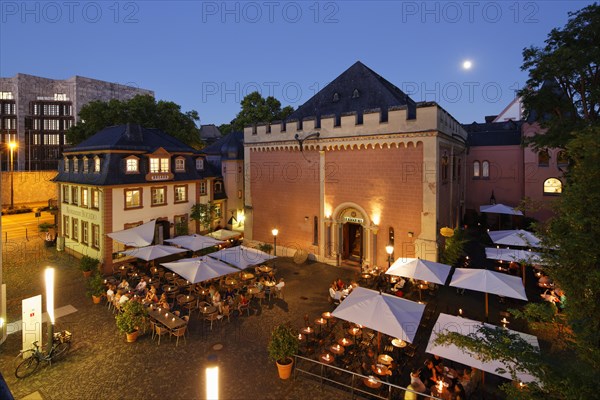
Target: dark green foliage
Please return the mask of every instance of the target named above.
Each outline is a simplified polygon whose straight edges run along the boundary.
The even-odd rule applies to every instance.
[[[270,95],[265,100],[259,92],[253,92],[245,96],[241,103],[242,109],[232,121],[228,124],[222,124],[219,128],[223,135],[232,132],[242,131],[244,127],[262,123],[268,123],[279,120],[283,120],[289,116],[294,110],[292,106],[287,106],[282,109],[280,101]]]

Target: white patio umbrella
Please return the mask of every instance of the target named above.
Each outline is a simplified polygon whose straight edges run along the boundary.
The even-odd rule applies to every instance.
[[[510,246],[527,247],[540,247],[540,239],[532,233],[528,231],[518,229],[520,230],[506,230],[492,231],[488,232],[488,234],[492,240],[493,243],[500,245]]]
[[[113,239],[128,246],[139,247],[149,246],[152,242],[154,238],[156,220],[152,220],[148,222],[133,228],[122,230],[106,234]]]
[[[256,249],[243,246],[236,246],[234,247],[226,248],[207,255],[211,257],[223,261],[241,269],[245,269],[249,266],[259,264],[276,257]]]
[[[166,263],[160,264],[194,284],[226,275],[239,272],[239,270],[220,261],[206,256]]]
[[[480,212],[485,213],[493,213],[500,214],[517,215],[522,216],[523,214],[522,212],[512,207],[502,204],[495,204],[491,205],[480,205]]]
[[[438,284],[444,285],[452,266],[427,260],[422,260],[418,258],[398,258],[386,272],[386,274],[411,278],[431,282]]]
[[[473,354],[453,344],[445,345],[434,344],[439,334],[453,332],[465,335],[477,332],[482,323],[468,319],[441,313],[440,314],[435,324],[426,349],[427,353],[434,354],[444,358],[510,379],[513,379],[508,372],[501,372],[497,370],[500,368],[506,369],[506,365],[497,360],[492,360],[484,362],[479,358],[477,354]],[[533,346],[539,350],[539,344],[537,337],[516,331],[508,330],[512,334],[517,334]],[[519,380],[525,383],[534,381],[536,379],[528,373],[516,373]],[[494,325],[482,324],[489,327]]]
[[[207,234],[207,235],[216,239],[223,240],[223,241],[239,237],[241,236],[240,232],[232,231],[224,229],[222,229],[215,231]]]
[[[121,252],[123,254],[128,255],[142,259],[146,261],[149,261],[168,256],[188,251],[188,250],[166,245],[154,245],[150,246],[142,247],[131,249]]]
[[[493,248],[489,247],[485,248],[486,258],[490,259],[499,260],[510,262],[514,261],[517,262],[525,261],[530,264],[539,264],[543,263],[540,253],[531,251],[521,250],[515,249],[497,248]]]
[[[409,342],[413,342],[426,305],[361,287],[356,287],[351,292],[332,313],[334,317],[365,326],[374,330]]]
[[[526,295],[522,280],[518,277],[483,269],[457,268],[453,274],[450,286],[478,291],[485,293],[485,316],[488,317],[488,293],[495,294],[501,296],[519,299],[527,301]]]
[[[224,243],[224,242],[211,237],[194,234],[190,235],[179,236],[171,239],[167,239],[164,241],[187,249],[195,252],[200,250],[218,245]]]

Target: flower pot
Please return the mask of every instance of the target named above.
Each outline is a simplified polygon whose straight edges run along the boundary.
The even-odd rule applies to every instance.
[[[130,333],[126,333],[127,338],[127,342],[130,343],[134,342],[136,341],[138,337],[139,331],[136,330],[136,331]]]
[[[92,272],[91,270],[89,271],[83,271],[83,274],[84,278],[89,278],[91,276]]]
[[[102,296],[96,296],[92,295],[92,299],[94,304],[99,304],[101,301]]]
[[[279,361],[276,361],[277,366],[279,374],[280,379],[288,379],[291,375],[292,370],[293,366],[293,359],[289,358],[285,360],[289,362],[286,364],[280,364]]]

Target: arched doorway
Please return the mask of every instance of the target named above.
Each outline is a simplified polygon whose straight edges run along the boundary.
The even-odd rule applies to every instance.
[[[353,207],[350,207],[343,210],[340,214],[338,219],[341,225],[340,250],[342,263],[361,266],[365,256],[365,231],[363,227],[365,219],[361,211]]]

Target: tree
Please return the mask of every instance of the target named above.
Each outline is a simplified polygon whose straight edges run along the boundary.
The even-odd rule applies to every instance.
[[[190,217],[193,221],[194,220],[199,223],[200,226],[209,230],[212,229],[212,224],[216,216],[217,206],[213,203],[209,201],[207,204],[199,203],[192,206]]]
[[[200,148],[202,143],[195,123],[200,120],[197,111],[181,112],[181,107],[173,102],[157,101],[150,95],[138,95],[130,99],[122,101],[115,99],[108,101],[93,101],[83,106],[79,114],[81,122],[69,129],[67,133],[67,139],[72,144],[77,144],[108,126],[118,125],[128,123],[136,123],[148,128],[158,128],[175,137],[192,147]]]
[[[569,13],[569,20],[563,29],[554,29],[550,32],[543,48],[530,47],[523,50],[524,63],[520,69],[528,71],[529,77],[526,87],[520,91],[527,116],[536,119],[547,132],[535,136],[528,142],[536,148],[557,147],[564,148],[575,132],[583,128],[599,123],[600,105],[600,72],[598,64],[600,56],[600,6],[595,3],[576,12]]]
[[[245,126],[261,123],[270,123],[277,120],[283,120],[289,116],[294,110],[292,106],[287,106],[282,109],[280,101],[270,95],[265,100],[259,92],[255,91],[245,96],[241,103],[242,109],[232,121],[228,124],[222,124],[218,129],[224,134],[243,130]]]
[[[445,238],[445,247],[441,254],[441,262],[449,265],[454,266],[464,254],[464,247],[467,241],[464,237],[464,231],[459,228],[455,228],[453,232],[452,236]]]

